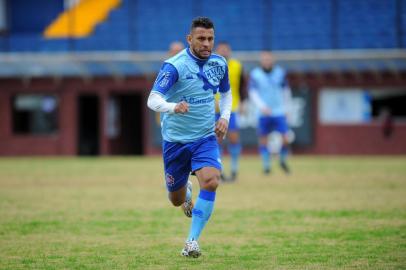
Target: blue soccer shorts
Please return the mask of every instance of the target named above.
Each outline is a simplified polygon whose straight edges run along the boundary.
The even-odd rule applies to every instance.
[[[217,139],[213,136],[206,137],[190,143],[180,143],[163,141],[163,155],[165,178],[167,189],[171,192],[176,191],[185,186],[188,180],[189,174],[194,172],[204,167],[214,167],[221,171],[221,162]]]
[[[239,131],[239,114],[236,112],[231,112],[229,121],[228,130],[228,131],[232,132],[236,132]],[[216,119],[215,119],[217,122],[220,117],[220,114],[218,113],[216,113]]]
[[[287,122],[285,116],[262,116],[259,118],[258,127],[258,135],[262,136],[266,136],[267,135],[273,131],[276,131],[282,134],[287,134],[288,130],[289,130]]]

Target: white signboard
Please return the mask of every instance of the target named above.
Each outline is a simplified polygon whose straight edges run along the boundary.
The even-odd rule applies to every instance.
[[[323,89],[319,95],[319,105],[318,110],[320,123],[325,124],[352,124],[369,122],[371,118],[371,98],[367,91],[360,89]]]

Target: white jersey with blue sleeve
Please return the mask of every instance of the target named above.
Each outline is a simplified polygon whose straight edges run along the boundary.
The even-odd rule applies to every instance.
[[[286,114],[288,110],[288,104],[286,104],[286,96],[284,92],[289,91],[289,87],[287,83],[286,77],[286,73],[283,68],[278,66],[274,66],[270,72],[266,72],[260,67],[253,69],[250,74],[249,91],[256,91],[258,95],[261,99],[264,104],[271,110],[271,116],[281,116]]]
[[[188,47],[175,56],[165,61],[156,79],[151,92],[159,94],[168,102],[175,103],[186,101],[189,105],[189,112],[184,114],[166,113],[162,113],[161,118],[162,136],[165,141],[172,142],[188,143],[214,134],[215,122],[215,109],[214,94],[218,92],[225,92],[230,91],[227,63],[225,59],[219,55],[213,54],[207,59],[203,60],[196,57],[191,53]]]

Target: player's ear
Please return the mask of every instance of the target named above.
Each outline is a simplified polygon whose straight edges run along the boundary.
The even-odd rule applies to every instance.
[[[191,45],[192,39],[192,35],[190,34],[188,34],[186,38],[187,41],[189,45]]]

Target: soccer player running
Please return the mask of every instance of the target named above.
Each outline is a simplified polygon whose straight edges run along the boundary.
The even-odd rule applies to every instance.
[[[270,51],[263,51],[260,56],[261,67],[254,68],[250,73],[249,92],[249,97],[260,111],[260,115],[258,121],[259,151],[262,159],[264,173],[268,175],[271,171],[271,155],[268,146],[268,135],[273,131],[279,132],[282,136],[283,144],[280,150],[280,165],[286,174],[290,172],[287,162],[288,150],[289,145],[288,134],[287,114],[291,98],[291,91],[288,85],[284,69],[277,65],[274,65],[274,60]]]
[[[155,111],[163,113],[162,124],[164,171],[169,200],[175,206],[181,206],[185,214],[192,218],[189,234],[181,254],[188,257],[199,257],[201,252],[197,241],[212,213],[216,195],[216,190],[219,183],[221,167],[221,161],[216,137],[223,138],[227,131],[232,99],[228,76],[227,61],[222,57],[212,53],[214,42],[214,26],[211,20],[205,17],[199,17],[193,20],[187,40],[189,47],[164,62],[154,84],[148,99],[148,107]],[[191,172],[196,175],[200,186],[200,192],[194,205],[192,201],[192,187],[188,177]],[[215,108],[214,95],[218,90],[221,94],[220,106],[221,116],[216,123],[215,119]]]
[[[229,78],[232,94],[232,103],[231,112],[227,135],[228,141],[228,149],[231,159],[231,171],[230,178],[222,174],[221,179],[225,182],[231,182],[235,181],[238,173],[239,162],[239,158],[241,151],[241,147],[239,133],[239,126],[238,122],[240,106],[247,97],[246,85],[246,81],[243,70],[243,66],[239,60],[230,57],[232,52],[230,45],[226,42],[219,42],[216,49],[217,53],[225,58],[228,62]],[[220,113],[216,105],[216,119],[220,118]],[[218,104],[219,96],[217,93],[216,98],[217,105]]]

